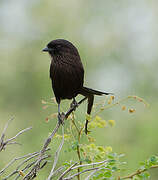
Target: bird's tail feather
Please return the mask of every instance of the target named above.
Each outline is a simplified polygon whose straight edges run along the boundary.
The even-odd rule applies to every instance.
[[[80,89],[80,94],[82,94],[82,95],[87,97],[88,99],[87,115],[88,113],[90,116],[92,108],[94,99],[94,95],[98,95],[100,96],[105,94],[106,95],[113,94],[111,93],[103,92],[95,90],[90,88],[84,87],[82,87],[81,91]],[[88,119],[86,119],[85,128],[85,132],[87,135],[88,131],[88,121],[89,123]]]
[[[82,89],[82,93],[83,92],[86,94],[90,94],[102,96],[100,95],[109,95],[114,93],[109,93],[96,90],[90,88],[84,87]]]

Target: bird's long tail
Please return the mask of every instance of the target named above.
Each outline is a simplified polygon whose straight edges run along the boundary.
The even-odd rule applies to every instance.
[[[87,94],[100,95],[98,96],[104,95],[108,95],[113,93],[109,93],[96,90],[90,88],[84,87],[83,86],[82,91],[86,94],[87,92]]]
[[[80,92],[81,95],[82,93],[82,95],[87,97],[88,99],[88,101],[87,114],[90,115],[92,108],[94,100],[94,95],[100,95],[98,96],[105,95],[113,94],[111,93],[103,92],[89,88],[85,87],[83,87]],[[85,128],[85,132],[87,135],[88,131],[88,119],[86,119]]]

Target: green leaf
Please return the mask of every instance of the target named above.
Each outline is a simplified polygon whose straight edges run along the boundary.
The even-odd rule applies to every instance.
[[[112,176],[111,172],[109,171],[104,173],[104,177],[109,178]]]

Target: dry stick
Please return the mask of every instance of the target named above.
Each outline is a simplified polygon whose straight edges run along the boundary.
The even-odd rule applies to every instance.
[[[135,176],[140,174],[150,169],[158,168],[158,165],[154,165],[152,166],[148,169],[139,170],[141,169],[138,170],[134,173],[133,173],[130,175],[123,177],[118,177],[118,180],[123,179],[131,179]]]
[[[99,167],[101,168],[96,169],[89,174],[86,178],[85,180],[89,180],[97,171],[101,170],[103,165],[101,166]]]
[[[65,166],[62,166],[60,167],[53,172],[52,177],[52,179],[54,175],[55,177],[55,174],[62,173],[63,170]]]
[[[37,161],[34,166],[28,174],[27,173],[23,179],[24,180],[26,180],[33,175],[35,175],[39,168],[42,157],[45,152],[46,149],[50,143],[52,139],[58,130],[61,124],[58,121],[57,124],[51,135],[47,138],[44,144],[40,154]],[[83,98],[83,99],[78,102],[78,104],[71,107],[70,108],[66,113],[62,120],[63,122],[65,118],[66,120],[70,114],[83,102],[88,98],[86,97]]]
[[[40,154],[40,152],[37,153],[29,157],[19,164],[16,169],[18,170],[22,165],[32,159]],[[50,149],[51,148],[47,148],[46,151],[49,151]]]
[[[1,152],[4,148],[4,141],[5,133],[8,127],[10,122],[15,118],[13,117],[9,119],[9,120],[6,124],[3,130],[0,140],[0,150]]]
[[[0,140],[4,140],[3,139],[5,135],[5,133],[8,127],[10,122],[15,118],[13,117],[12,116],[6,124],[3,130]]]
[[[78,162],[75,163],[72,165],[65,171],[63,173],[59,178],[59,180],[62,180],[63,177],[72,170],[72,169],[77,163]]]
[[[72,122],[74,126],[75,127],[78,134],[78,139],[77,150],[76,148],[77,152],[78,158],[80,165],[82,164],[81,160],[80,149],[79,142],[80,144],[80,138],[82,130],[82,127],[80,131],[76,124],[74,120],[74,113],[72,113],[73,117],[72,115]],[[80,180],[80,175],[78,175],[78,180]],[[78,172],[79,174],[80,170],[78,167]]]
[[[40,163],[42,160],[42,158],[44,154],[45,153],[47,148],[51,141],[51,140],[59,128],[60,127],[60,123],[58,122],[56,126],[51,135],[47,138],[41,151],[40,152],[39,156],[34,166],[30,171],[31,172],[29,172],[25,175],[24,180],[26,180],[32,176],[32,175],[36,174],[37,170],[40,169]]]
[[[104,161],[92,163],[88,164],[84,164],[73,167],[72,170],[83,167],[92,166],[101,164],[106,163],[109,161],[105,160]]]
[[[120,101],[115,102],[117,103],[109,104],[104,106],[95,113],[92,117],[93,118],[98,115],[98,114],[106,109],[112,108],[114,106],[121,104],[123,102],[128,100],[129,99],[136,99],[143,103],[144,103],[144,104],[147,108],[149,105],[145,100],[140,98],[137,96],[129,96],[125,98],[120,100]]]
[[[35,153],[30,153],[26,155],[12,159],[0,172],[0,175],[2,175],[6,169],[12,165],[15,161],[26,158],[27,157],[37,155],[40,153],[38,152],[33,152]]]
[[[80,174],[90,171],[97,170],[102,167],[93,167],[95,168],[86,169],[80,172],[68,177],[63,179],[64,180],[71,180],[72,179]],[[103,168],[109,170],[111,169],[105,168]],[[103,165],[102,164],[102,166],[103,166]]]
[[[0,175],[2,175],[5,171],[7,168],[8,168],[15,162],[22,159],[26,158],[28,159],[26,159],[19,164],[16,168],[15,171],[14,171],[4,178],[4,180],[9,178],[14,175],[14,174],[19,173],[19,168],[25,164],[27,162],[40,154],[40,152],[33,152],[35,153],[30,153],[26,155],[19,157],[15,158],[11,161],[0,171]],[[50,150],[51,149],[46,149],[46,151]],[[35,160],[33,164],[31,162],[32,165],[36,162]],[[29,165],[28,163],[27,167]]]
[[[104,164],[98,167],[102,168],[101,167],[105,164],[103,163],[107,163],[109,161],[105,160],[104,161],[98,162],[88,164],[84,164],[76,166],[75,166],[77,163],[74,164],[65,171],[59,178],[59,179],[59,180],[63,180],[61,179],[60,178],[64,178],[62,177],[64,176],[70,172],[72,170],[80,168],[89,166],[93,166],[101,164]],[[101,169],[96,169],[95,169],[97,171]],[[93,173],[94,175],[94,172]]]
[[[4,141],[5,133],[9,125],[9,123],[15,118],[12,117],[6,124],[2,133],[0,140],[0,152],[5,149],[6,145],[16,144],[20,144],[15,141],[12,140],[14,140],[20,135],[29,130],[33,128],[31,127],[27,128],[22,130],[15,135],[15,136],[11,138],[6,140],[7,141]],[[11,142],[12,141],[14,142]]]
[[[58,149],[55,154],[53,166],[49,175],[48,179],[46,180],[51,180],[52,176],[54,172],[54,170],[56,166],[59,156],[59,154],[61,150],[64,143],[64,126],[62,126],[62,141]]]
[[[78,104],[71,107],[70,108],[65,115],[65,119],[67,119],[70,114],[83,102],[88,98],[86,97],[85,97],[77,103]]]
[[[26,165],[21,171],[23,173],[28,169],[35,164],[36,160]],[[18,175],[16,176],[14,180],[16,180],[20,177],[21,177],[20,171],[18,171]]]
[[[24,172],[36,163],[36,160],[26,165],[21,171],[24,175]],[[16,176],[14,180],[16,180],[20,177],[21,177],[20,171],[18,171],[18,175]],[[46,155],[42,157],[42,160],[46,159],[52,156],[48,155]],[[43,162],[45,163],[39,168],[41,169],[46,165],[48,161]]]
[[[15,178],[14,180],[16,180],[22,175],[20,175],[18,170],[17,169],[4,178],[1,180],[6,180],[13,176],[14,175],[18,173],[18,174]],[[36,161],[34,161],[26,165],[26,167],[22,169],[22,173],[23,172],[29,168],[33,165],[34,165]],[[44,156],[43,155],[43,159],[45,159],[49,157],[48,155]]]
[[[31,127],[24,129],[19,132],[13,137],[5,141],[7,142],[4,143],[7,143],[15,139],[20,135],[25,132],[33,128]]]
[[[105,165],[103,164],[109,162],[106,160],[104,160],[104,161],[87,164],[84,164],[76,166],[78,164],[76,163],[74,164],[67,169],[59,178],[59,180],[62,180],[63,176],[64,176],[70,172],[72,170],[80,168],[89,166],[93,166],[101,164],[103,165],[98,166],[100,167],[95,167],[98,169],[92,169],[95,170],[100,170],[97,168],[100,168]],[[78,173],[74,176],[76,176],[80,173]],[[83,173],[86,171],[82,172]]]

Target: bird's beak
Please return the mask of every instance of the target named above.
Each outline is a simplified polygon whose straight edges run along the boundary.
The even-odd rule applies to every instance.
[[[44,52],[49,52],[51,50],[47,47],[41,50]]]

